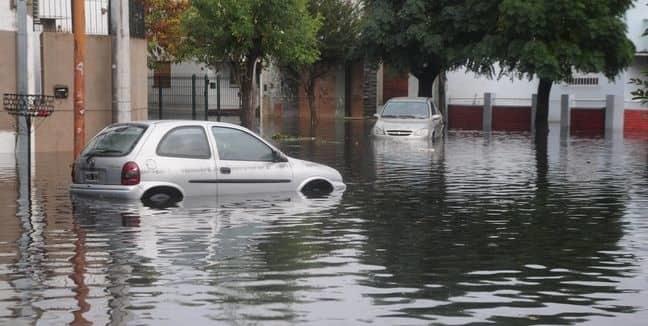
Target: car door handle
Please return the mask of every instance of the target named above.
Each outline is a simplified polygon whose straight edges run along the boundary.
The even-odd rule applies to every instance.
[[[231,169],[228,167],[221,167],[220,170],[221,173],[224,174],[229,174],[231,173]]]

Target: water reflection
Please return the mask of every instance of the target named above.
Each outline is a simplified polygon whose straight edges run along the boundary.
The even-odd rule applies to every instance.
[[[349,187],[343,195],[309,200],[296,193],[274,194],[254,197],[188,198],[176,207],[154,208],[136,204],[86,199],[70,201],[66,190],[69,178],[66,154],[39,155],[28,210],[19,215],[13,160],[0,158],[0,204],[7,208],[0,215],[0,323],[43,324],[162,324],[166,323],[291,324],[463,324],[489,322],[508,324],[624,323],[639,324],[647,319],[648,283],[644,275],[648,245],[648,147],[645,140],[548,136],[546,144],[529,135],[450,133],[442,143],[376,141],[366,137],[370,124],[360,120],[343,123],[331,123],[313,131],[299,124],[263,126],[269,134],[313,135],[314,139],[281,141],[278,145],[290,155],[327,164],[341,170]]]

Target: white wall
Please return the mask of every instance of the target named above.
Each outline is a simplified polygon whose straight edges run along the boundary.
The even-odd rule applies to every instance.
[[[0,0],[0,30],[7,30],[16,31],[16,23],[15,18],[16,13],[15,9],[11,9],[10,5],[12,0]]]

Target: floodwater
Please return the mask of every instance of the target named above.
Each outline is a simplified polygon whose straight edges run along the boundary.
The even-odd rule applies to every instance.
[[[203,324],[408,325],[493,323],[523,325],[542,324],[645,325],[648,315],[648,139],[561,137],[552,131],[545,148],[537,148],[529,134],[450,133],[443,143],[374,141],[366,136],[369,126],[362,120],[326,124],[314,133],[297,123],[288,128],[277,124],[263,126],[263,134],[304,135],[308,138],[277,142],[290,155],[327,164],[340,170],[349,186],[343,194],[309,201],[294,194],[274,194],[257,198],[188,199],[177,207],[154,209],[135,204],[87,200],[71,203],[67,193],[71,153],[37,154],[30,203],[18,205],[13,156],[0,156],[0,324],[85,324],[190,325]]]

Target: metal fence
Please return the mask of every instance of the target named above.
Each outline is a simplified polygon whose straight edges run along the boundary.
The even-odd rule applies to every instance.
[[[153,119],[194,119],[206,120],[211,116],[223,116],[238,115],[241,105],[239,89],[236,85],[232,85],[228,79],[219,76],[193,75],[191,76],[156,76],[148,78],[148,99],[149,117]]]
[[[51,32],[60,32],[69,33],[73,32],[72,17],[72,0],[35,0],[33,3],[33,15],[35,18],[35,26],[41,25],[42,31]],[[109,35],[110,29],[110,1],[118,1],[116,0],[85,0],[86,33],[90,35]],[[145,38],[144,19],[144,8],[142,0],[129,0],[129,24],[132,37]]]

